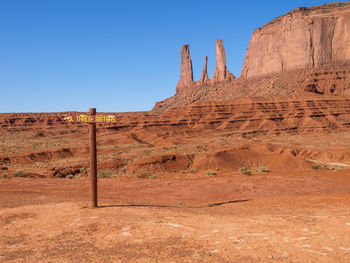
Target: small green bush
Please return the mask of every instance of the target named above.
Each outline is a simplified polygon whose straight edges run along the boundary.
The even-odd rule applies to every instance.
[[[268,172],[268,169],[265,167],[261,167],[258,169],[262,172]]]
[[[322,168],[322,165],[320,164],[314,164],[316,165],[312,165],[312,169],[317,170]]]
[[[81,167],[83,168],[80,168],[80,172],[81,174],[86,175],[87,173],[87,171],[85,167]]]
[[[72,174],[68,174],[68,176],[67,174],[65,178],[73,179],[74,177],[74,175]]]
[[[26,172],[22,170],[16,170],[18,171],[14,172],[13,177],[29,177],[30,175]]]
[[[136,171],[136,177],[139,178],[155,178],[155,176],[149,171],[145,169],[142,168]]]
[[[206,173],[206,176],[217,175],[217,173],[212,171],[210,171]]]
[[[55,177],[64,178],[65,178],[65,175],[60,173],[58,173],[54,175]]]
[[[243,167],[239,169],[239,172],[242,174],[247,175],[251,175],[251,170],[248,169],[244,167]]]
[[[245,175],[251,175],[251,171],[249,170],[244,170],[243,173]]]
[[[107,170],[98,170],[98,174],[97,177],[100,178],[109,178],[113,177],[111,172]]]
[[[6,178],[8,176],[6,174],[2,174],[0,177],[2,178]]]

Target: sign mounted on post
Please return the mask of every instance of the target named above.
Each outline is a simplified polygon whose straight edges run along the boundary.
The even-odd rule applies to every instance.
[[[66,120],[69,122],[83,122],[88,123],[92,122],[101,123],[115,123],[116,121],[116,116],[110,115],[71,115],[64,118]]]
[[[98,207],[97,188],[97,162],[96,139],[96,123],[116,123],[116,116],[110,115],[96,115],[96,108],[90,108],[89,115],[69,115],[63,119],[67,121],[73,123],[89,123],[90,151],[90,208],[94,208]]]

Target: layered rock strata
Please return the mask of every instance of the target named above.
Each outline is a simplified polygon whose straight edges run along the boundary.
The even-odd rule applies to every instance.
[[[241,76],[246,79],[260,77],[274,73],[298,69],[311,68],[317,68],[325,65],[336,64],[340,65],[350,63],[350,2],[340,3],[308,8],[298,8],[290,12],[283,16],[277,18],[264,26],[254,31],[249,43],[242,70]]]
[[[167,110],[162,113],[148,112],[141,112],[109,113],[117,116],[117,123],[101,123],[97,125],[101,130],[125,131],[139,143],[146,144],[140,139],[131,134],[137,131],[161,131],[165,133],[174,132],[181,132],[186,133],[190,131],[200,130],[200,131],[213,129],[222,131],[229,130],[235,133],[249,135],[262,134],[303,133],[332,131],[350,131],[350,98],[333,96],[318,96],[311,94],[307,96],[301,96],[278,97],[266,99],[252,98],[237,99],[225,102],[205,102]],[[36,129],[44,134],[53,132],[52,129],[58,131],[62,128],[73,127],[78,128],[77,123],[69,123],[64,118],[71,113],[65,112],[63,113],[16,113],[0,114],[0,133],[4,130],[19,131],[32,131]],[[158,138],[158,134],[154,132],[154,138]],[[87,127],[82,124],[81,128]],[[169,138],[169,134],[165,136]]]

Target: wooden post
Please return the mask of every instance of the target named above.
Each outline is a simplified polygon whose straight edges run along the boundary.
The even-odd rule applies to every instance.
[[[96,124],[95,122],[96,108],[90,108],[89,110],[89,114],[91,117],[91,121],[89,125],[90,147],[90,207],[95,209],[98,205],[97,196],[97,162],[96,141]]]

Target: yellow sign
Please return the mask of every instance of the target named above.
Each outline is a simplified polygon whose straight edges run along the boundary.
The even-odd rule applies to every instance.
[[[71,115],[64,118],[66,120],[69,122],[84,122],[88,123],[92,122],[101,123],[112,123],[116,122],[116,116],[110,115],[99,115],[93,116],[83,115],[79,115],[73,116]]]

